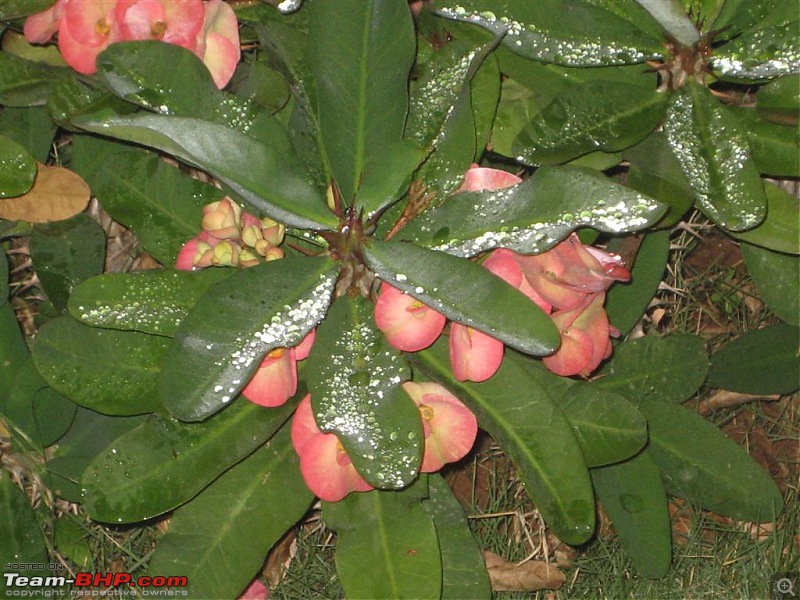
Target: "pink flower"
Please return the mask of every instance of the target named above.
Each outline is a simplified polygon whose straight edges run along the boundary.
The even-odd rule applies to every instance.
[[[181,46],[191,51],[195,50],[198,34],[202,29],[204,15],[203,4],[193,0],[117,0],[115,15],[124,40],[159,40]]]
[[[96,73],[96,57],[111,44],[120,41],[145,40],[159,40],[184,47],[196,54],[208,68],[216,85],[221,88],[227,84],[234,72],[240,58],[238,23],[233,9],[221,0],[95,0],[59,0],[52,8],[28,17],[24,25],[25,38],[32,43],[45,43],[58,32],[58,46],[67,64],[83,74]]]
[[[221,89],[229,82],[241,57],[238,23],[235,13],[229,5],[221,0],[210,0],[204,4],[204,16],[203,25],[197,39],[195,52],[208,68],[217,87]]]
[[[422,420],[425,441],[421,472],[428,473],[440,470],[445,464],[458,461],[468,453],[474,444],[478,429],[476,417],[462,402],[441,385],[430,382],[417,383],[407,382],[401,385],[418,406]]]
[[[375,309],[375,320],[378,327],[384,334],[388,342],[394,347],[404,351],[413,352],[426,348],[434,342],[440,335],[447,319],[442,315],[421,302],[388,284],[382,283]]]
[[[574,233],[563,241],[548,251],[537,255],[519,257],[519,261],[525,276],[533,289],[546,301],[560,309],[569,309],[582,303],[586,294],[606,290],[614,280],[627,281],[631,276],[619,258],[596,249],[588,250]],[[597,260],[602,256],[604,263]]]
[[[550,371],[563,376],[579,375],[587,376],[596,369],[602,360],[611,354],[611,346],[609,337],[612,331],[603,306],[606,294],[599,292],[594,294],[586,295],[582,303],[570,309],[558,311],[551,316],[561,334],[561,345],[555,353],[543,358],[543,362]]]
[[[259,578],[255,578],[236,600],[267,600],[270,594],[269,589]]]
[[[307,394],[297,408],[292,421],[291,436],[293,445],[300,458],[300,470],[306,484],[313,493],[324,501],[337,502],[353,491],[365,492],[374,488],[363,479],[356,470],[335,434],[321,432],[316,424],[311,405],[311,395]]]
[[[496,190],[512,186],[523,181],[518,177],[505,171],[496,169],[480,167],[475,163],[466,171],[463,184],[457,191],[469,191]]]
[[[452,322],[450,329],[450,338],[449,342],[451,366],[455,377],[460,381],[469,381],[482,382],[493,376],[501,365],[504,352],[504,347],[503,343],[484,333],[467,326]]]
[[[268,353],[262,361],[259,367],[241,393],[250,401],[263,407],[277,407],[282,405],[297,392],[297,361],[305,359],[308,355],[315,338],[315,331],[311,330],[295,348],[277,348]]]

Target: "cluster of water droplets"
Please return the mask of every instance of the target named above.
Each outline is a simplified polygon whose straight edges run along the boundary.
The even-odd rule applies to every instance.
[[[320,280],[310,293],[293,305],[285,305],[266,322],[262,328],[254,333],[250,339],[235,338],[234,344],[237,348],[224,363],[218,361],[217,366],[228,365],[226,371],[240,371],[248,374],[255,362],[261,360],[266,353],[278,347],[294,347],[323,319],[331,300],[336,280],[335,276],[325,274],[320,276]],[[224,393],[221,399],[224,403],[230,401],[242,383],[241,379],[232,379],[233,386],[226,389],[221,384],[214,388],[214,393]],[[214,345],[206,348],[212,351]],[[228,377],[222,378],[227,381]]]
[[[95,306],[78,305],[77,310],[81,321],[89,326],[127,330],[136,330],[158,335],[170,336],[174,333],[187,313],[187,308],[179,298],[169,299],[170,289],[156,284],[148,284],[140,288],[132,288],[120,296],[112,303],[104,303],[97,300]],[[159,297],[159,303],[155,307],[151,301],[153,297]]]
[[[647,54],[635,47],[609,41],[568,39],[556,36],[529,23],[525,24],[504,16],[497,17],[492,11],[473,11],[460,6],[437,9],[438,14],[451,19],[473,23],[504,36],[503,43],[516,52],[530,58],[572,67],[591,67],[640,63],[653,58],[658,58],[658,54]]]
[[[359,460],[361,475],[382,487],[394,488],[406,486],[416,475],[418,466],[415,449],[420,442],[414,432],[403,433],[397,426],[381,422],[378,416],[380,405],[393,401],[390,397],[409,376],[407,365],[400,354],[387,346],[378,332],[370,324],[362,323],[343,333],[337,341],[312,392],[315,405],[325,408],[315,413],[315,420],[322,431],[334,432],[357,445],[361,451],[360,457],[366,461],[367,467]]]
[[[714,69],[724,76],[756,80],[764,80],[800,72],[800,43],[797,37],[797,22],[780,26],[763,29],[747,35],[748,41],[747,46],[741,47],[735,43],[722,48],[713,58],[712,62]]]

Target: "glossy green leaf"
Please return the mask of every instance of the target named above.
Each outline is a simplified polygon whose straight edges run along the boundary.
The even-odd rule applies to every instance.
[[[55,85],[47,100],[47,109],[56,123],[70,130],[76,130],[71,122],[73,118],[84,115],[89,115],[104,110],[110,110],[122,114],[128,114],[139,110],[136,106],[121,99],[108,92],[106,88],[100,85],[95,81],[86,79],[73,71],[71,77],[64,78]]]
[[[344,296],[336,301],[317,331],[315,342],[308,360],[306,375],[311,394],[316,423],[322,431],[336,434],[354,465],[366,481],[375,487],[389,489],[404,488],[416,478],[422,456],[423,432],[418,409],[412,399],[400,388],[400,384],[410,378],[410,369],[399,351],[392,348],[374,325],[374,304],[364,299],[354,299]]]
[[[323,197],[313,186],[306,182],[299,159],[291,156],[286,148],[278,148],[262,143],[222,125],[191,118],[143,114],[120,116],[105,112],[91,116],[75,118],[74,124],[86,130],[156,148],[207,171],[229,186],[254,207],[287,226],[316,229],[330,229],[337,223],[334,215],[328,211]]]
[[[4,107],[0,115],[0,133],[14,140],[24,147],[35,160],[41,163],[45,163],[49,156],[56,128],[45,108],[41,107],[20,108]]]
[[[11,474],[4,469],[0,474],[0,558],[4,565],[19,564],[22,568],[12,570],[6,566],[6,573],[12,572],[31,577],[49,575],[43,568],[48,562],[48,553],[43,532],[37,515],[30,503],[30,499],[27,493],[13,482]],[[0,583],[0,591],[5,597],[21,591],[19,587],[7,586],[5,576]],[[35,567],[41,565],[41,570]]]
[[[48,486],[58,497],[77,503],[82,502],[82,497],[80,480],[83,473],[93,459],[113,441],[132,429],[141,425],[148,418],[144,416],[122,417],[107,416],[79,406],[70,427],[58,444],[46,465],[48,473]]]
[[[425,157],[427,153],[409,142],[404,141],[393,145],[388,145],[376,151],[364,166],[361,182],[355,198],[355,205],[358,210],[363,210],[365,219],[372,217],[401,197],[409,187],[414,170]]]
[[[770,310],[787,323],[800,326],[800,257],[776,252],[746,243],[742,243],[740,247],[749,273],[758,289],[761,298]]]
[[[746,230],[759,224],[766,214],[766,200],[759,174],[752,157],[746,133],[735,117],[705,87],[690,83],[673,94],[663,126],[669,143],[685,174],[695,191],[695,197],[701,210],[720,226],[733,231]]]
[[[46,102],[49,94],[59,79],[69,76],[73,71],[69,68],[52,66],[42,62],[28,60],[7,52],[0,52],[0,104],[13,107],[24,107],[42,105]]]
[[[502,43],[511,50],[529,59],[573,67],[591,67],[637,63],[660,57],[664,51],[660,42],[611,12],[593,4],[568,0],[547,0],[535,2],[516,2],[512,0],[449,0],[437,4],[437,13],[447,18],[476,24],[498,35],[504,35]]]
[[[77,406],[49,387],[29,359],[17,366],[17,373],[9,390],[7,399],[2,406],[2,412],[12,432],[15,441],[24,440],[23,448],[33,446],[31,450],[38,451],[56,442],[68,429],[74,417]]]
[[[610,323],[620,331],[623,336],[630,332],[643,316],[663,278],[669,255],[669,231],[648,232],[637,252],[631,272],[630,282],[615,282],[607,293],[605,307]]]
[[[708,378],[708,383],[715,387],[746,394],[790,394],[800,389],[800,329],[795,325],[779,324],[752,331],[734,340],[711,356]]]
[[[105,262],[106,238],[104,230],[95,220],[84,214],[80,214],[70,219],[51,223],[39,223],[35,225],[30,245],[31,257],[38,276],[49,300],[61,311],[65,310],[69,296],[79,283],[92,276],[101,273]]]
[[[133,230],[148,252],[168,267],[173,264],[183,244],[196,235],[201,228],[203,205],[222,199],[225,194],[222,190],[193,178],[161,159],[157,154],[142,149],[83,135],[75,135],[71,145],[73,156],[70,167],[88,183],[105,210],[116,220]]]
[[[788,125],[797,125],[800,114],[800,75],[791,75],[777,79],[760,88],[756,98],[756,111],[763,119]]]
[[[3,384],[0,388],[0,408],[3,407],[13,386],[13,382],[18,375],[22,367],[30,358],[28,348],[23,337],[15,311],[11,303],[0,304],[0,380]]]
[[[559,398],[559,405],[565,416],[573,427],[588,467],[596,467],[622,461],[636,454],[647,442],[647,424],[643,416],[632,403],[616,393],[605,390],[595,385],[586,384],[571,387],[565,396]]]
[[[549,526],[560,539],[571,544],[581,544],[590,537],[594,529],[594,498],[584,457],[572,427],[546,389],[514,360],[507,356],[496,374],[484,383],[459,382],[454,379],[450,366],[447,343],[440,340],[428,349],[413,355],[414,363],[429,376],[449,389],[476,414],[481,428],[487,431],[513,461],[528,493]]]
[[[164,513],[182,504],[193,497],[221,474],[257,449],[275,433],[294,411],[297,402],[291,401],[281,407],[268,410],[246,401],[234,404],[214,418],[202,423],[188,424],[153,414],[141,425],[129,431],[114,441],[93,459],[82,476],[83,506],[93,519],[113,523],[126,523],[144,520]]]
[[[377,148],[399,142],[402,138],[408,106],[408,75],[415,56],[415,40],[412,17],[404,0],[341,0],[337,2],[312,3],[309,9],[309,37],[315,41],[309,47],[309,56],[318,89],[319,126],[332,173],[346,202],[350,204],[359,186],[361,176],[370,157]]]
[[[514,156],[525,163],[534,165],[562,163],[597,149],[609,152],[621,150],[638,142],[653,130],[661,120],[667,104],[668,95],[639,85],[599,80],[570,86],[560,93],[549,103],[521,130],[513,145]]]
[[[664,577],[669,570],[672,552],[671,524],[666,495],[661,479],[661,472],[646,448],[636,456],[624,462],[591,470],[592,481],[599,500],[610,518],[626,553],[642,576],[649,578]]]
[[[286,106],[290,99],[290,90],[287,82],[276,70],[271,67],[263,54],[259,54],[252,62],[240,62],[229,84],[229,89],[241,98],[247,98],[272,113],[277,112]]]
[[[746,130],[752,151],[753,159],[759,172],[776,177],[800,177],[800,132],[796,125],[783,125],[762,120],[753,109],[738,109],[734,113]],[[800,112],[800,105],[796,108]]]
[[[69,300],[69,310],[74,318],[89,326],[123,330],[133,330],[149,334],[172,337],[190,309],[210,286],[236,273],[236,269],[210,268],[196,271],[151,270],[128,273],[107,273],[87,280],[75,289]]]
[[[613,358],[601,369],[597,384],[603,388],[616,391],[638,405],[645,400],[673,403],[683,402],[705,382],[708,366],[708,360],[704,343],[700,337],[689,334],[674,334],[666,337],[651,335],[627,341],[616,347]]]
[[[476,149],[480,154],[489,146],[500,93],[501,80],[502,76],[499,70],[499,64],[495,55],[491,54],[483,61],[470,82],[469,89],[476,134]]]
[[[160,364],[168,349],[169,340],[136,332],[98,329],[84,326],[70,317],[63,317],[49,322],[39,330],[33,354],[34,362],[49,385],[81,406],[109,415],[132,415],[151,412],[160,407],[158,384]]]
[[[769,474],[761,467],[740,447],[721,433],[717,428],[690,409],[654,400],[645,400],[638,405],[647,419],[650,433],[649,451],[659,468],[668,493],[680,496],[708,510],[743,521],[761,522],[774,520],[782,504],[781,493]]]
[[[671,148],[664,132],[655,132],[636,145],[622,152],[630,164],[627,181],[628,186],[653,198],[669,207],[668,211],[658,223],[658,227],[671,227],[681,220],[694,203],[695,193]]]
[[[578,227],[588,227],[612,233],[641,229],[657,221],[664,213],[665,207],[652,199],[617,183],[595,171],[579,167],[542,167],[530,178],[514,186],[496,191],[465,192],[454,195],[443,205],[422,215],[400,232],[399,239],[412,240],[422,245],[457,256],[468,257],[500,246],[525,254],[540,253],[552,247]]]
[[[251,101],[217,89],[208,69],[194,53],[180,46],[152,40],[114,43],[97,58],[98,75],[115,94],[122,98],[159,114],[198,118],[225,126],[267,144],[271,144],[279,151],[290,146],[286,131],[270,113]]]
[[[188,578],[187,593],[192,598],[233,598],[238,596],[258,571],[268,551],[307,511],[313,499],[300,474],[299,461],[292,445],[288,426],[282,428],[265,446],[225,473],[194,499],[174,513],[166,534],[159,542],[149,561],[148,572],[152,576],[180,573]]]
[[[10,197],[19,196],[25,193],[32,187],[38,171],[37,164],[33,157],[27,152],[23,146],[7,136],[0,134],[0,199]]]
[[[365,258],[368,265],[381,279],[409,294],[452,320],[489,334],[508,345],[528,354],[543,355],[553,352],[559,344],[558,332],[549,317],[519,291],[477,264],[445,253],[426,249],[409,243],[383,241],[365,246]]]
[[[323,503],[323,517],[327,525],[337,531],[336,568],[347,598],[439,599],[442,587],[442,565],[437,534],[433,521],[420,502],[420,483],[401,492],[378,491],[355,493],[336,503]]]
[[[791,4],[778,0],[725,0],[715,20],[710,24],[709,31],[715,30],[720,32],[720,38],[725,39],[737,36],[748,29],[757,29],[771,23],[776,19],[781,20],[783,9],[789,8],[788,12],[791,14],[793,8]]]
[[[501,86],[501,93],[495,122],[491,137],[491,143],[493,151],[508,157],[515,156],[511,146],[519,133],[538,113],[544,104],[543,99],[535,91],[512,78],[505,77]]]
[[[5,0],[0,8],[0,20],[10,20],[34,14],[48,9],[55,3],[54,0]]]
[[[800,39],[797,34],[800,21],[794,20],[793,22],[783,23],[746,32],[732,41],[715,50],[711,62],[714,73],[722,78],[749,81],[762,81],[800,73]]]
[[[423,506],[433,520],[437,533],[443,565],[441,600],[482,600],[491,596],[491,589],[480,546],[469,526],[465,512],[443,477],[437,474],[431,474],[428,478],[429,498],[423,501]]]
[[[679,0],[664,0],[655,2],[648,0],[637,0],[637,2],[657,20],[667,34],[673,38],[683,46],[690,47],[699,41],[700,37],[698,30],[695,24],[683,8]]]
[[[275,348],[296,346],[323,318],[331,300],[336,277],[335,264],[326,258],[288,257],[243,270],[213,285],[200,298],[183,321],[164,360],[161,378],[161,392],[164,404],[179,420],[199,421],[224,408],[246,384],[266,353]]]
[[[751,230],[730,234],[735,238],[766,249],[789,254],[800,254],[800,203],[797,197],[785,191],[781,188],[769,182],[765,182],[765,189],[768,206],[767,216],[763,222]]]

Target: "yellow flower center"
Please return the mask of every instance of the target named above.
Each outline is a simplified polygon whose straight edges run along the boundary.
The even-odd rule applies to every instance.
[[[96,21],[95,27],[95,31],[98,36],[105,37],[110,34],[111,28],[107,22],[104,17]]]
[[[435,411],[432,407],[425,404],[419,404],[419,411],[423,420],[428,421],[432,421],[435,415]]]
[[[165,33],[167,28],[167,24],[162,21],[156,21],[151,25],[150,29],[151,37],[155,39],[162,39]]]

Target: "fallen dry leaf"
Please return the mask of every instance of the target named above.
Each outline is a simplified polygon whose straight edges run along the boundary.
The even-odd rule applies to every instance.
[[[0,218],[10,220],[21,220],[36,223],[64,220],[76,215],[85,209],[90,199],[90,190],[88,185],[75,173],[65,168],[39,164],[37,176],[33,186],[27,193],[17,197],[0,200]]]
[[[493,591],[534,591],[542,589],[559,589],[565,581],[566,577],[555,565],[540,561],[529,561],[521,563],[510,562],[503,558],[489,551],[484,550],[484,559]]]

